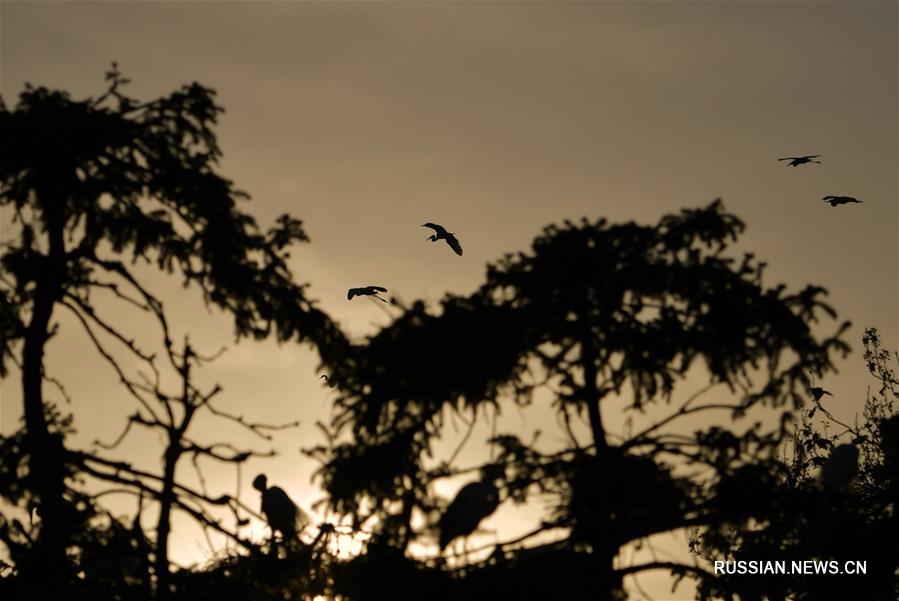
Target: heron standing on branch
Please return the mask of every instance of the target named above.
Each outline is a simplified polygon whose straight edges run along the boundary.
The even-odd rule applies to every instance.
[[[260,491],[262,499],[261,510],[274,534],[279,531],[285,541],[296,540],[299,531],[308,524],[309,520],[305,514],[290,498],[284,490],[277,486],[267,487],[267,477],[263,474],[259,474],[253,481],[252,486]]]
[[[439,543],[441,552],[455,539],[461,537],[467,537],[475,531],[482,520],[494,513],[499,504],[499,490],[493,482],[501,476],[503,467],[492,466],[482,470],[482,480],[465,485],[457,494],[441,516],[438,524],[440,532]]]
[[[787,166],[792,166],[794,167],[803,164],[810,163],[814,163],[821,164],[821,161],[812,160],[819,157],[823,155],[804,155],[806,156],[778,158],[778,161],[790,161]]]
[[[835,490],[844,488],[855,478],[859,471],[858,458],[859,460],[858,440],[853,442],[839,445],[832,450],[831,454],[821,467],[820,476],[820,481],[825,488]]]
[[[422,225],[432,229],[436,232],[428,238],[430,241],[435,242],[442,239],[446,241],[447,243],[457,255],[462,256],[463,252],[461,245],[453,233],[448,232],[443,226],[429,222]]]

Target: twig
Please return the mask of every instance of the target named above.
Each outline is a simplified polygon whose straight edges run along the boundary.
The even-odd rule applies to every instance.
[[[246,421],[243,416],[234,415],[224,411],[216,409],[209,403],[206,403],[206,407],[215,415],[232,421],[242,426],[266,441],[271,441],[272,437],[262,431],[279,431],[297,427],[301,424],[299,421],[279,425],[255,423]]]
[[[447,462],[448,465],[452,464],[455,460],[462,449],[469,439],[471,435],[477,424],[476,415],[476,408],[475,411],[475,415],[472,420],[464,436],[451,455]]]
[[[107,450],[110,450],[115,448],[122,442],[129,432],[135,420],[129,417],[125,427],[118,437],[111,443],[109,444],[102,443],[99,439],[94,439],[94,445]]]
[[[468,551],[469,554],[475,554],[491,548],[497,548],[501,550],[508,546],[519,544],[543,532],[561,528],[558,525],[544,522],[537,528],[531,531],[514,539],[499,543],[493,543]]]
[[[71,404],[72,401],[70,396],[66,390],[64,386],[59,380],[54,377],[48,376],[42,366],[41,368],[42,374],[42,378],[49,383],[55,386],[62,396],[67,404]]]
[[[64,296],[76,304],[79,309],[101,328],[127,348],[131,352],[140,359],[153,366],[154,360],[154,355],[148,354],[140,350],[136,345],[135,341],[127,338],[112,326],[98,316],[93,308],[75,295],[67,292]]]
[[[61,301],[61,304],[73,312],[82,325],[96,349],[107,362],[116,372],[121,382],[136,400],[157,420],[159,419],[149,404],[141,395],[138,391],[138,387],[130,380],[125,375],[118,363],[100,342],[87,321],[75,307],[65,301]]]
[[[675,571],[682,571],[689,572],[704,578],[711,578],[715,576],[706,570],[692,565],[682,564],[674,562],[655,561],[642,564],[634,565],[615,570],[617,574],[623,576],[649,570],[657,570],[661,569]]]

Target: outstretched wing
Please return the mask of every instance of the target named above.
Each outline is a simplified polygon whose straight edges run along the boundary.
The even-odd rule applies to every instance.
[[[359,289],[355,288],[352,288],[348,290],[347,299],[350,300],[356,295],[359,293]]]
[[[448,244],[457,255],[462,256],[463,252],[461,245],[455,236],[451,234],[446,237],[446,241]]]
[[[440,225],[429,222],[424,224],[423,223],[423,227],[427,227],[433,229],[438,236],[446,235],[446,229]]]
[[[776,160],[783,161],[788,160],[792,161],[801,160],[806,160],[820,157],[821,155],[803,155],[805,156],[779,158]]]

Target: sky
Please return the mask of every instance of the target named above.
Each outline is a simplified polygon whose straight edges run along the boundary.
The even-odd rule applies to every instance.
[[[388,322],[387,308],[346,296],[346,288],[378,283],[405,302],[470,292],[482,282],[486,264],[507,252],[526,249],[545,224],[583,217],[654,223],[664,214],[706,204],[718,197],[748,225],[739,247],[768,262],[768,283],[824,285],[841,317],[854,323],[847,337],[855,350],[823,384],[834,393],[834,416],[848,420],[860,412],[868,379],[859,353],[863,327],[878,326],[891,349],[897,339],[897,2],[504,2],[466,3],[356,2],[4,2],[0,3],[0,95],[10,105],[27,83],[67,89],[76,97],[100,94],[111,60],[131,79],[131,96],[156,98],[194,80],[213,88],[226,111],[220,121],[221,172],[253,197],[244,207],[264,226],[286,211],[302,219],[312,242],[292,253],[293,274],[347,331],[360,339]],[[169,278],[146,274],[166,300],[173,322],[203,349],[229,348],[204,376],[223,385],[222,407],[265,421],[299,419],[301,428],[275,437],[279,458],[252,463],[243,474],[242,499],[255,507],[258,495],[246,484],[261,470],[308,510],[320,493],[310,478],[316,467],[297,450],[319,442],[313,423],[328,416],[329,391],[317,380],[316,355],[307,347],[269,342],[234,345],[231,324]],[[60,312],[61,331],[49,347],[48,370],[67,385],[76,419],[75,445],[114,438],[133,407],[71,320]],[[12,432],[22,413],[15,371],[0,387],[0,433]],[[159,466],[160,439],[137,435],[117,452],[149,467]],[[173,558],[186,564],[202,555],[200,537],[182,524],[173,541]],[[426,243],[425,221],[439,222],[458,235],[466,254],[458,258],[443,245]],[[533,430],[548,414],[522,415],[504,414],[501,428]],[[197,437],[230,435],[236,443],[268,448],[227,427],[205,423]],[[501,511],[484,525],[500,531],[527,521],[526,512]],[[154,336],[146,322],[109,308],[135,335]],[[233,490],[233,472],[209,468],[209,487]],[[820,153],[822,164],[788,167],[776,158]],[[830,208],[821,198],[832,194],[858,197],[864,204]],[[655,599],[674,598],[657,578]],[[450,496],[460,484],[448,485],[438,493]]]

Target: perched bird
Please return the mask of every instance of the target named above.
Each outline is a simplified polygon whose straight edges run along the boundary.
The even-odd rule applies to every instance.
[[[296,539],[298,531],[305,527],[309,520],[303,511],[296,506],[284,490],[277,486],[267,487],[267,477],[263,474],[259,474],[253,481],[252,486],[260,491],[262,499],[261,504],[261,510],[273,532],[280,532],[285,540],[291,540]]]
[[[822,388],[818,387],[813,387],[809,389],[815,400],[815,401],[819,401],[825,395],[834,396],[830,392]]]
[[[430,241],[435,242],[442,239],[446,241],[447,243],[457,255],[462,256],[463,252],[461,245],[453,233],[448,232],[445,228],[437,224],[428,222],[422,225],[432,229],[436,232],[428,238]]]
[[[858,460],[859,455],[857,441],[839,445],[832,450],[831,454],[821,467],[820,480],[824,487],[830,489],[839,489],[849,484],[859,471]]]
[[[828,203],[833,207],[844,204],[855,203],[861,203],[863,202],[853,197],[845,196],[834,196],[832,195],[823,197],[823,200]]]
[[[816,163],[821,164],[821,161],[812,160],[819,157],[823,155],[804,155],[806,156],[778,158],[778,161],[790,161],[787,166],[792,166],[794,167],[802,164],[811,163]]]
[[[499,492],[493,481],[492,472],[484,471],[481,480],[467,484],[460,490],[441,516],[438,524],[440,532],[439,543],[441,552],[454,540],[459,537],[467,537],[476,530],[481,521],[492,514],[497,508],[499,504]]]
[[[354,296],[372,296],[385,303],[389,302],[377,295],[380,292],[387,292],[387,289],[383,287],[370,285],[370,286],[355,288],[351,288],[348,290],[347,299],[351,301]]]

